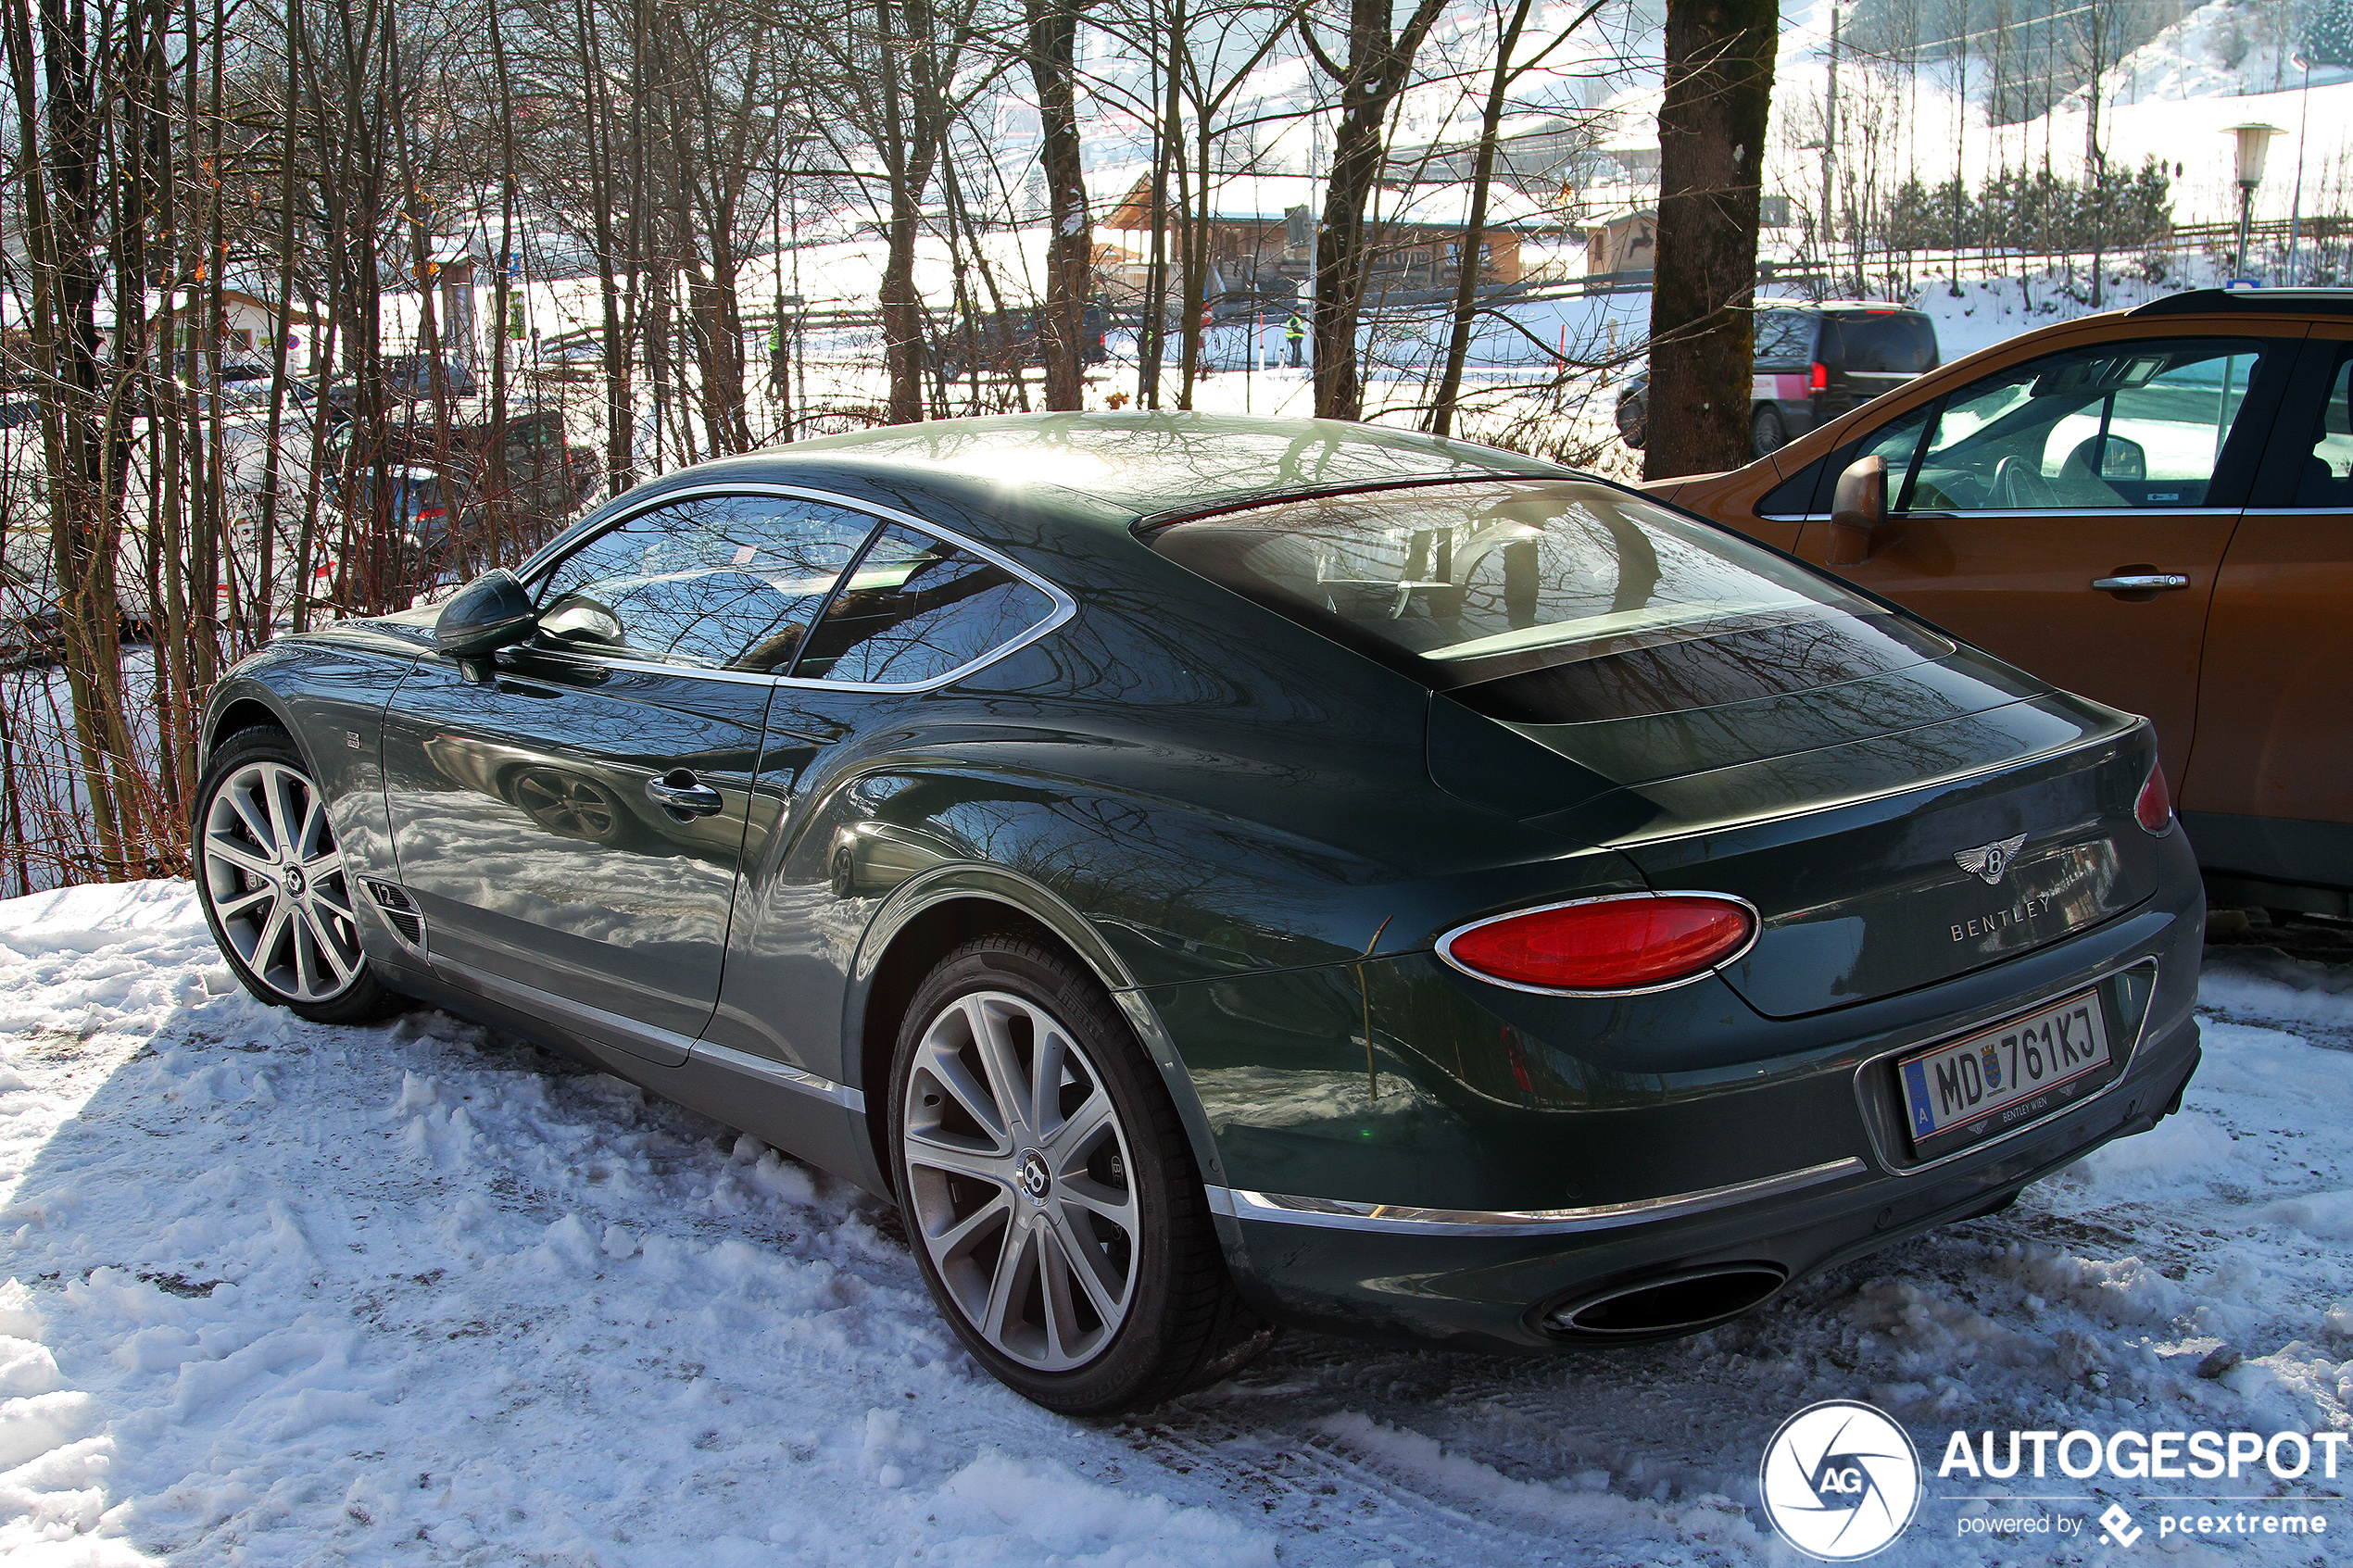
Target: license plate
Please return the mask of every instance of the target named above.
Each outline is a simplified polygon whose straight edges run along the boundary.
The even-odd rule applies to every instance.
[[[2087,991],[1971,1035],[1899,1061],[1898,1068],[1915,1152],[1925,1159],[1965,1148],[2056,1113],[2113,1076],[2114,1064],[2098,993]]]

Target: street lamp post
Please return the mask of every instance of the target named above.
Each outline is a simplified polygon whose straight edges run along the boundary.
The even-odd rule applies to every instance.
[[[2281,132],[2281,128],[2263,123],[2252,122],[2226,129],[2235,136],[2235,176],[2241,197],[2241,211],[2233,276],[2246,276],[2251,229],[2251,199],[2262,178],[2265,157],[2271,138]]]

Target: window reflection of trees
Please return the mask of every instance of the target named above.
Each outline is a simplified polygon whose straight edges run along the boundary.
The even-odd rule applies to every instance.
[[[1000,565],[893,523],[881,531],[836,599],[794,672],[797,676],[861,684],[912,684],[932,680],[986,655],[1047,619],[1053,607],[1047,596]]]
[[[875,524],[868,515],[800,498],[761,495],[722,495],[693,498],[653,509],[593,540],[554,570],[543,598],[552,634],[579,644],[698,666],[775,672],[787,664],[826,594]]]
[[[1903,668],[1950,652],[1950,646],[1793,572],[1734,541],[1592,484],[1516,483],[1400,495],[1315,499],[1172,529],[1154,543],[1163,553],[1213,578],[1302,608],[1300,618],[1422,657],[1417,672],[1492,716],[1528,722],[1584,721],[1741,702]]]

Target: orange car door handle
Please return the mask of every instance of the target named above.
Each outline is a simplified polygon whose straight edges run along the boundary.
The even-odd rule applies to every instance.
[[[2104,577],[2093,580],[2090,585],[2095,590],[2117,592],[2186,589],[2191,583],[2188,575],[2173,573],[2144,573]]]

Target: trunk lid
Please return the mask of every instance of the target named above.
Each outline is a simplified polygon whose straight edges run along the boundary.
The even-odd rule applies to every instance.
[[[1444,786],[1507,805],[1533,823],[1576,831],[1629,856],[1654,889],[1734,893],[1755,906],[1763,925],[1757,944],[1722,976],[1758,1012],[1783,1019],[1850,1005],[1936,983],[2090,926],[2145,902],[2158,885],[2160,842],[2137,825],[2133,804],[2156,756],[2145,723],[2047,688],[1966,651],[1939,664],[1748,703],[1591,724],[1504,725],[1553,755],[1501,782],[1492,749],[1461,743],[1478,718],[1441,696],[1433,709],[1431,767]]]

